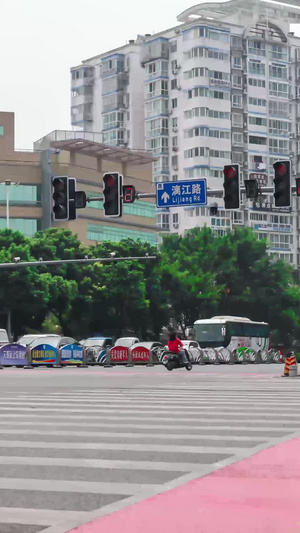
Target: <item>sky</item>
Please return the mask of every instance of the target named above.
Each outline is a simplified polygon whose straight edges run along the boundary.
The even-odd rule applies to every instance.
[[[0,0],[1,25],[0,46],[1,79],[0,88],[0,111],[11,111],[15,112],[16,139],[15,149],[31,149],[34,142],[54,129],[71,129],[70,120],[70,67],[78,65],[85,59],[123,45],[130,39],[135,39],[138,34],[155,33],[177,24],[176,18],[181,12],[197,3],[197,0],[116,0],[112,1],[102,0]],[[297,32],[300,37],[300,27]]]

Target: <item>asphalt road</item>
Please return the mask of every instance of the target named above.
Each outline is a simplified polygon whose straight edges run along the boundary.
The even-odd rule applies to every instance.
[[[252,455],[257,452],[300,434],[300,417],[298,393],[300,380],[281,378],[283,365],[194,366],[193,371],[179,370],[169,373],[162,367],[59,369],[40,368],[35,370],[7,369],[0,371],[0,533],[64,533],[79,525],[185,483]]]

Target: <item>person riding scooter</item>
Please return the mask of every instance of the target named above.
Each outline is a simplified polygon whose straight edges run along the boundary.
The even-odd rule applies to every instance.
[[[182,365],[186,365],[190,362],[187,359],[186,354],[184,349],[180,349],[184,346],[180,339],[177,337],[176,332],[171,332],[169,336],[168,347],[169,351],[178,354],[179,358],[180,361]]]

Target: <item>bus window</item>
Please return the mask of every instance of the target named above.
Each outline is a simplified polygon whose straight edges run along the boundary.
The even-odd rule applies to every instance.
[[[207,347],[212,347],[225,346],[224,340],[226,329],[223,324],[206,324],[203,323],[194,325],[195,335],[195,339],[199,344],[200,346]]]

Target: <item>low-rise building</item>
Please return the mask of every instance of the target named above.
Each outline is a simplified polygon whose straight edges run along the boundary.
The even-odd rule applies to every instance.
[[[35,142],[33,151],[14,151],[14,114],[0,112],[0,228],[9,227],[30,236],[39,230],[44,230],[50,227],[67,227],[77,234],[82,242],[90,244],[105,240],[118,241],[123,238],[139,239],[156,245],[157,235],[155,220],[155,201],[136,201],[132,204],[124,205],[122,218],[105,218],[101,201],[91,202],[85,209],[77,210],[77,219],[73,221],[55,222],[52,216],[52,188],[51,181],[54,174],[77,178],[77,190],[84,190],[89,197],[102,196],[102,177],[105,172],[120,172],[124,178],[124,184],[133,184],[138,192],[154,192],[152,177],[153,156],[143,151],[108,146],[98,142],[97,134],[88,134],[81,132],[55,131]]]

